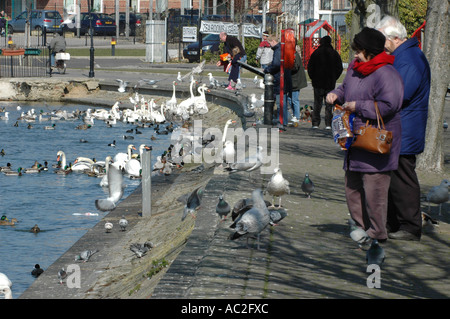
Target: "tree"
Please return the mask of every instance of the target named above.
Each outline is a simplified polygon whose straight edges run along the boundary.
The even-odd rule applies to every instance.
[[[427,10],[424,47],[424,52],[429,62],[431,71],[431,87],[430,91],[428,115],[426,135],[426,140],[424,152],[418,156],[417,167],[420,170],[427,170],[431,171],[442,172],[444,167],[443,140],[443,130],[442,126],[445,101],[445,97],[449,81],[449,32],[449,11],[450,7],[448,1],[428,0],[428,6]]]
[[[399,0],[399,18],[401,22],[405,27],[409,36],[411,36],[414,31],[421,26],[425,18],[427,10],[427,0]]]

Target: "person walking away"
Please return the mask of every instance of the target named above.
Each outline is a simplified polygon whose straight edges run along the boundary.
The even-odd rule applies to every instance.
[[[343,71],[342,61],[339,54],[331,45],[331,36],[325,36],[320,39],[318,48],[311,55],[307,68],[308,74],[311,79],[314,92],[314,103],[312,115],[312,128],[315,129],[319,128],[321,121],[321,111],[324,100],[329,92],[335,88],[337,79],[339,78]],[[332,110],[333,106],[325,101],[325,121],[326,129],[331,130],[332,114]]]
[[[63,35],[63,34],[62,30],[60,30],[54,34],[54,38],[51,41],[49,45],[50,50],[52,51],[51,56],[51,66],[54,67],[55,65],[55,57],[56,53],[63,52],[65,52],[66,48],[66,41]]]
[[[291,120],[294,125],[299,122],[300,116],[300,103],[299,99],[300,95],[300,89],[307,87],[307,81],[302,59],[299,53],[300,48],[297,44],[297,38],[296,40],[296,48],[294,66],[291,70],[292,88],[291,94],[288,97],[288,105],[290,105],[292,109],[293,115],[292,120]]]
[[[329,104],[342,104],[345,110],[355,114],[353,127],[354,132],[366,124],[367,120],[376,122],[376,114],[374,103],[376,101],[387,131],[392,131],[394,137],[389,154],[378,154],[351,147],[345,152],[344,164],[345,176],[345,192],[347,204],[351,217],[355,222],[357,226],[365,230],[368,236],[365,243],[369,244],[371,238],[382,242],[388,239],[386,227],[388,192],[392,171],[397,169],[401,143],[401,127],[400,112],[403,99],[403,82],[397,70],[393,67],[394,57],[385,53],[384,48],[385,38],[382,33],[372,28],[364,27],[360,33],[356,34],[352,43],[352,48],[355,52],[355,58],[350,64],[345,78],[342,84],[327,95],[326,99]]]
[[[238,47],[240,52],[240,59],[238,59],[242,62],[246,62],[247,60],[247,56],[245,50],[242,45],[242,44],[236,37],[228,35],[227,34],[226,32],[221,32],[219,35],[220,41],[224,43],[224,47],[223,52],[224,54],[227,53],[232,56],[232,52],[233,48]],[[225,69],[227,63],[224,63],[224,61],[218,61],[216,64],[217,67],[224,66]],[[240,66],[241,65],[237,64],[238,68],[238,73],[240,76]]]
[[[269,42],[267,40],[269,36],[269,35],[268,31],[264,31],[262,35],[262,39],[263,39],[260,43],[256,53],[256,59],[260,64],[262,69],[263,69],[269,65],[272,61],[273,57],[273,51],[271,47]]]
[[[402,108],[400,113],[402,130],[400,155],[397,170],[392,171],[389,192],[387,225],[389,238],[401,240],[420,240],[422,229],[422,219],[420,205],[420,186],[415,169],[416,165],[416,156],[424,151],[425,135],[428,113],[428,104],[430,89],[430,69],[428,61],[419,47],[417,37],[407,39],[407,33],[405,28],[395,17],[387,16],[380,21],[375,27],[386,36],[385,51],[395,57],[393,66],[399,73],[404,83],[404,91]]]
[[[284,77],[283,100],[283,124],[281,124],[279,120],[280,116],[280,81],[281,59],[281,45],[278,41],[274,35],[270,35],[268,39],[273,51],[273,59],[271,63],[264,69],[264,73],[269,73],[274,76],[273,87],[274,87],[275,103],[277,107],[277,112],[274,112],[273,124],[277,126],[281,131],[285,131],[288,123],[288,96],[291,94],[292,88],[291,70],[287,69],[284,69]]]

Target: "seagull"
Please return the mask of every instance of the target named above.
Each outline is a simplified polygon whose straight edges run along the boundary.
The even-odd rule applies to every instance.
[[[64,268],[64,267],[60,269],[57,274],[58,276],[58,277],[60,284],[62,284],[64,279],[67,277],[67,274]]]
[[[383,248],[379,245],[378,240],[374,239],[371,245],[366,254],[366,260],[368,265],[377,264],[381,269],[381,266],[385,259],[385,253]]]
[[[40,266],[39,264],[35,264],[35,266],[33,270],[31,271],[31,275],[36,278],[40,276],[44,271]]]
[[[203,194],[203,189],[200,188],[202,187],[198,187],[191,193],[187,199],[184,209],[182,217],[183,222],[189,212],[191,214],[194,219],[195,217],[193,213],[199,208],[199,207],[201,203],[201,199]]]
[[[311,198],[311,193],[314,192],[314,184],[310,178],[308,173],[306,173],[303,181],[301,187],[302,191],[306,194],[308,198]]]
[[[220,85],[219,84],[218,80],[213,77],[212,73],[208,73],[209,80],[210,84],[209,87],[212,88],[216,88]]]
[[[216,212],[222,220],[226,219],[227,215],[230,213],[231,209],[231,208],[228,203],[224,200],[224,197],[222,193],[220,196],[219,194],[219,200],[216,206]]]
[[[282,172],[280,168],[276,168],[274,173],[269,181],[266,189],[269,194],[273,196],[272,205],[271,207],[275,207],[274,200],[275,202],[275,197],[279,197],[279,207],[281,207],[281,198],[283,195],[290,194],[289,181],[287,180],[283,177]]]
[[[118,167],[110,163],[108,171],[108,181],[109,197],[104,199],[96,199],[95,204],[96,208],[101,211],[110,211],[116,208],[116,205],[123,195],[123,190],[122,186],[123,178],[122,171]]]
[[[0,294],[3,294],[5,299],[12,299],[12,293],[11,291],[12,283],[9,279],[4,273],[0,273]]]
[[[119,221],[119,225],[122,231],[125,231],[127,226],[128,226],[128,222],[124,215],[122,215],[121,219]]]
[[[111,222],[107,221],[105,224],[105,228],[107,233],[109,233],[113,228],[113,224]]]
[[[177,79],[178,82],[182,82],[182,79],[181,72],[178,72]]]
[[[439,216],[441,216],[441,208],[442,204],[447,202],[449,199],[449,192],[448,188],[450,184],[449,180],[445,179],[443,180],[442,180],[441,184],[437,186],[433,186],[428,193],[426,197],[427,202],[428,200],[429,212],[430,210],[430,203],[438,204],[439,206]]]
[[[127,88],[128,82],[126,81],[124,81],[120,79],[116,79],[117,82],[119,82],[119,86],[118,91],[122,93],[125,92],[126,86]]]
[[[130,245],[130,250],[134,252],[138,258],[142,258],[147,252],[151,250],[154,246],[152,242],[147,241],[144,244],[134,243]]]
[[[83,260],[83,262],[87,262],[93,254],[97,253],[99,251],[97,250],[86,250],[82,252],[79,255],[75,256],[75,261],[79,260]]]
[[[244,213],[235,224],[235,228],[236,232],[230,235],[228,239],[234,240],[240,237],[245,236],[247,237],[247,248],[248,246],[248,237],[252,235],[257,235],[257,248],[259,251],[260,245],[260,233],[271,223],[270,214],[264,201],[262,193],[260,189],[257,189],[252,192],[253,207]]]

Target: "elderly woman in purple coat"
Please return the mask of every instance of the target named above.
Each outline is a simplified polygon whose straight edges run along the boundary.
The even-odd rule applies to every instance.
[[[394,56],[387,55],[384,51],[385,38],[382,33],[374,29],[366,27],[354,37],[352,48],[355,52],[355,58],[349,65],[345,79],[339,87],[329,93],[326,98],[328,103],[332,104],[336,103],[343,104],[345,109],[355,113],[355,118],[353,126],[355,130],[364,125],[367,120],[376,120],[376,114],[374,104],[376,100],[387,130],[393,131],[393,141],[390,154],[376,154],[350,147],[346,152],[344,161],[345,177],[345,191],[348,209],[357,226],[365,230],[368,236],[362,241],[368,244],[372,238],[384,242],[387,238],[386,224],[387,214],[388,192],[390,181],[390,172],[397,169],[401,142],[401,128],[400,113],[403,97],[403,83],[399,74],[393,66]]]

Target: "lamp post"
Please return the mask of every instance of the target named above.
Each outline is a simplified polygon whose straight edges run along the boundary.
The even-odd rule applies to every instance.
[[[91,78],[95,77],[94,68],[94,51],[93,38],[93,34],[92,17],[91,12],[93,4],[93,0],[87,0],[88,4],[89,19],[90,31],[90,38],[91,42],[90,51],[90,65],[89,78]]]

